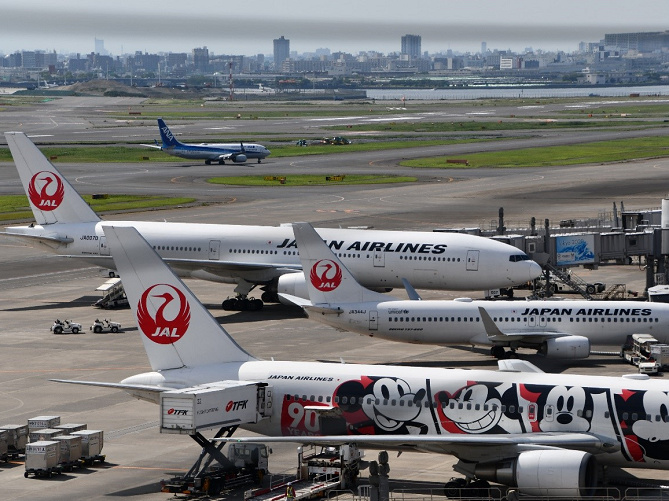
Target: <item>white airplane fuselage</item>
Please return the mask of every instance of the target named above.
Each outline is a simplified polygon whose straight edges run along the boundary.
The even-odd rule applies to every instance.
[[[669,468],[669,397],[666,384],[661,380],[634,380],[610,377],[457,369],[423,368],[394,366],[303,362],[255,361],[140,374],[127,379],[122,383],[158,385],[179,388],[223,380],[266,382],[272,389],[272,417],[254,425],[243,425],[246,429],[269,436],[303,437],[326,435],[350,435],[357,441],[364,443],[364,435],[406,434],[412,436],[465,435],[482,437],[487,434],[522,436],[538,432],[558,433],[585,433],[598,436],[604,444],[604,448],[589,450],[600,464],[646,468]],[[412,443],[411,449],[456,454],[465,459],[470,445],[447,444]],[[338,417],[328,424],[319,416],[318,407],[338,409]],[[489,461],[500,461],[500,450],[489,446]],[[485,460],[485,452],[475,446],[478,462]]]
[[[291,227],[246,226],[232,225],[129,221],[100,221],[88,223],[60,223],[7,228],[6,233],[10,235],[59,238],[64,242],[48,244],[55,253],[82,258],[97,265],[109,268],[114,267],[106,244],[102,225],[134,226],[179,275],[226,283],[247,282],[266,285],[282,275],[301,269],[298,252]],[[490,239],[462,234],[341,229],[319,229],[320,234],[365,286],[376,288],[400,287],[402,278],[408,277],[415,287],[426,289],[479,290],[517,285],[536,278],[541,271],[539,266],[516,248]]]
[[[433,300],[412,301],[406,300],[392,300],[380,302],[329,304],[329,308],[339,308],[340,313],[329,313],[309,312],[310,317],[317,317],[318,321],[344,330],[395,341],[420,344],[450,345],[457,344],[487,345],[517,342],[521,346],[541,345],[540,336],[586,336],[592,344],[621,347],[629,335],[640,332],[652,334],[660,343],[669,343],[669,304],[631,301],[587,301],[583,300],[543,301],[484,301],[464,299],[451,301]],[[479,308],[485,309],[497,327],[505,336],[491,339],[486,331]]]

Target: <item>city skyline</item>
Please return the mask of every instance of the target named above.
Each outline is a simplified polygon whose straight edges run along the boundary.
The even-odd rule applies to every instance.
[[[400,37],[410,33],[422,36],[422,51],[434,53],[450,50],[477,53],[484,41],[490,49],[521,51],[528,47],[549,51],[576,52],[579,42],[598,42],[605,34],[645,31],[665,31],[668,27],[661,21],[669,18],[669,2],[638,0],[634,9],[629,9],[629,3],[619,0],[580,2],[565,0],[558,5],[546,0],[520,0],[504,5],[492,0],[473,0],[464,5],[446,3],[438,0],[422,0],[409,6],[405,2],[372,0],[364,3],[342,0],[334,8],[300,0],[293,0],[288,6],[265,0],[256,0],[234,9],[222,9],[219,2],[200,0],[186,5],[175,0],[164,0],[157,11],[154,2],[119,0],[113,4],[87,4],[85,11],[78,0],[63,0],[55,4],[44,0],[27,0],[19,4],[5,0],[0,0],[3,14],[3,32],[0,36],[0,51],[7,53],[24,50],[39,50],[86,54],[94,51],[95,38],[104,40],[106,50],[115,55],[138,52],[189,52],[196,47],[207,47],[211,53],[241,55],[272,54],[274,39],[283,36],[291,41],[291,52],[308,53],[321,48],[352,53],[375,51],[386,53],[400,52]]]

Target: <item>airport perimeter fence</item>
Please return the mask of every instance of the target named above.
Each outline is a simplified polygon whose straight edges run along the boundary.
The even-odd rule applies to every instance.
[[[446,496],[443,489],[430,488],[426,489],[398,489],[390,491],[388,501],[439,501],[447,499],[461,501],[480,501],[484,500],[495,501],[574,501],[573,489],[565,489],[565,495],[537,496],[522,495],[514,491],[508,495],[506,488],[493,486],[487,489],[475,488],[462,488],[460,494],[455,496]],[[577,499],[591,501],[669,501],[669,489],[654,487],[649,488],[645,487],[603,487],[597,489],[589,495],[583,495]],[[357,491],[345,490],[333,490],[328,492],[327,498],[339,501],[371,501],[371,486],[367,484],[358,486]]]

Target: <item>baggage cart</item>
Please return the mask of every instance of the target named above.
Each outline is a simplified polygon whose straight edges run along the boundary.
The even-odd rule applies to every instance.
[[[60,456],[60,442],[56,441],[38,441],[26,445],[26,456],[24,477],[27,478],[31,475],[38,477],[49,477],[61,474],[61,468],[59,464]]]

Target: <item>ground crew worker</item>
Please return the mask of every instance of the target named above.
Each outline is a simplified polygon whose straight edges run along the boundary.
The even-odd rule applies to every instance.
[[[293,501],[295,498],[295,489],[291,482],[287,485],[286,490],[286,499],[289,501]]]

